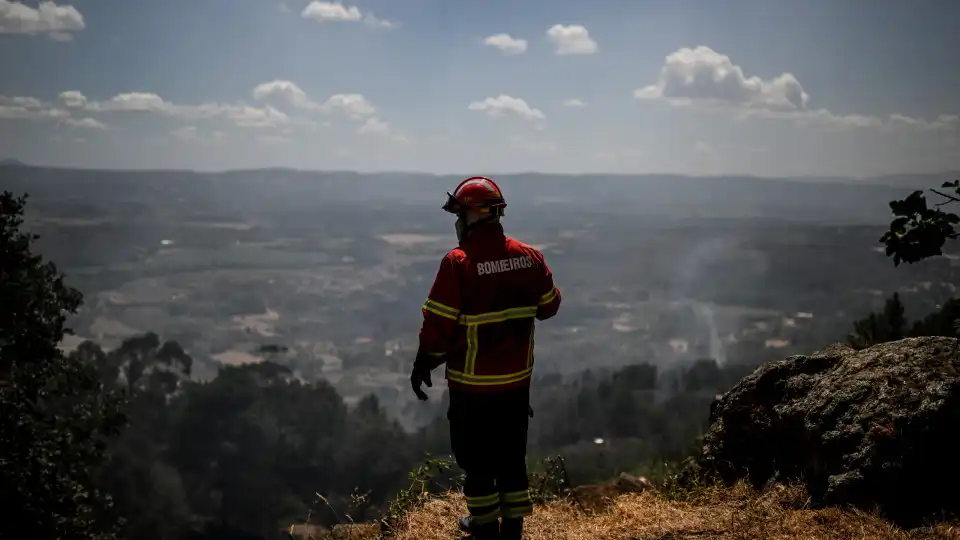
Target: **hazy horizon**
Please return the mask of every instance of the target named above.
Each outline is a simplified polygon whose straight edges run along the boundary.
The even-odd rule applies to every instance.
[[[433,172],[418,170],[391,169],[373,170],[306,168],[287,166],[271,166],[240,168],[201,169],[181,168],[132,168],[103,166],[97,167],[87,167],[68,165],[53,165],[41,163],[31,163],[15,158],[0,158],[0,166],[11,166],[9,162],[16,162],[16,166],[63,170],[124,172],[138,173],[147,172],[186,172],[200,174],[217,174],[264,171],[282,171],[325,174],[344,173],[370,176],[375,175],[416,175],[428,177],[466,177],[472,175],[487,175],[494,178],[528,175],[570,177],[596,176],[625,178],[670,177],[693,178],[732,178],[782,180],[871,180],[895,177],[945,177],[960,176],[960,169],[946,169],[938,171],[920,172],[905,171],[863,176],[843,175],[791,175],[773,176],[750,174],[719,173],[715,174],[691,174],[668,172],[657,172],[635,173],[596,170],[581,172],[553,172],[534,170],[487,171],[474,173],[468,172]]]

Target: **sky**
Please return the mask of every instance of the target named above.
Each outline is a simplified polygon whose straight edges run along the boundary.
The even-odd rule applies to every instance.
[[[0,1],[0,156],[33,164],[102,168],[217,170],[266,167],[373,171],[398,170],[450,174],[493,174],[502,172],[740,174],[764,176],[863,176],[960,170],[960,2],[945,0],[591,0],[353,0],[341,3],[304,0]]]

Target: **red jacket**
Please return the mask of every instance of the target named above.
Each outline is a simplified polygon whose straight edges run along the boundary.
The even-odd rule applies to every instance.
[[[423,323],[419,337],[421,354],[446,359],[446,378],[451,389],[475,392],[492,392],[530,385],[533,368],[534,319],[545,320],[557,314],[561,301],[560,291],[554,285],[551,272],[540,250],[505,235],[499,223],[476,225],[458,248],[451,250],[442,260],[437,275],[422,309]]]

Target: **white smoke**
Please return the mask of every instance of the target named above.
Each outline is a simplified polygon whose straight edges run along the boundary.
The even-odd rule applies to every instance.
[[[746,281],[751,278],[746,276],[761,275],[766,271],[767,261],[761,253],[743,248],[738,240],[733,238],[714,237],[706,239],[696,244],[680,258],[672,285],[674,294],[682,298],[681,302],[691,307],[696,315],[699,323],[705,328],[709,354],[721,368],[727,361],[726,347],[720,336],[715,307],[696,298],[696,292],[703,280],[710,280],[719,269],[710,267],[714,264],[725,262],[724,268],[736,268],[738,272],[742,271]]]
[[[694,302],[694,309],[701,321],[707,328],[709,357],[714,359],[719,366],[722,367],[726,364],[726,352],[724,344],[719,335],[713,306],[702,302]]]

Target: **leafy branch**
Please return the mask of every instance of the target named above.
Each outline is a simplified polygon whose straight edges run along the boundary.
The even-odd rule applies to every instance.
[[[953,203],[960,202],[960,180],[945,182],[940,188],[953,190],[953,194],[932,188],[928,190],[942,200],[929,206],[923,190],[914,191],[904,199],[891,201],[889,205],[896,218],[890,223],[889,230],[879,239],[886,247],[886,255],[893,257],[894,265],[898,266],[901,262],[914,263],[930,257],[943,255],[942,249],[946,241],[955,239],[959,236],[955,226],[960,222],[960,216],[954,213],[945,211],[940,208]]]

